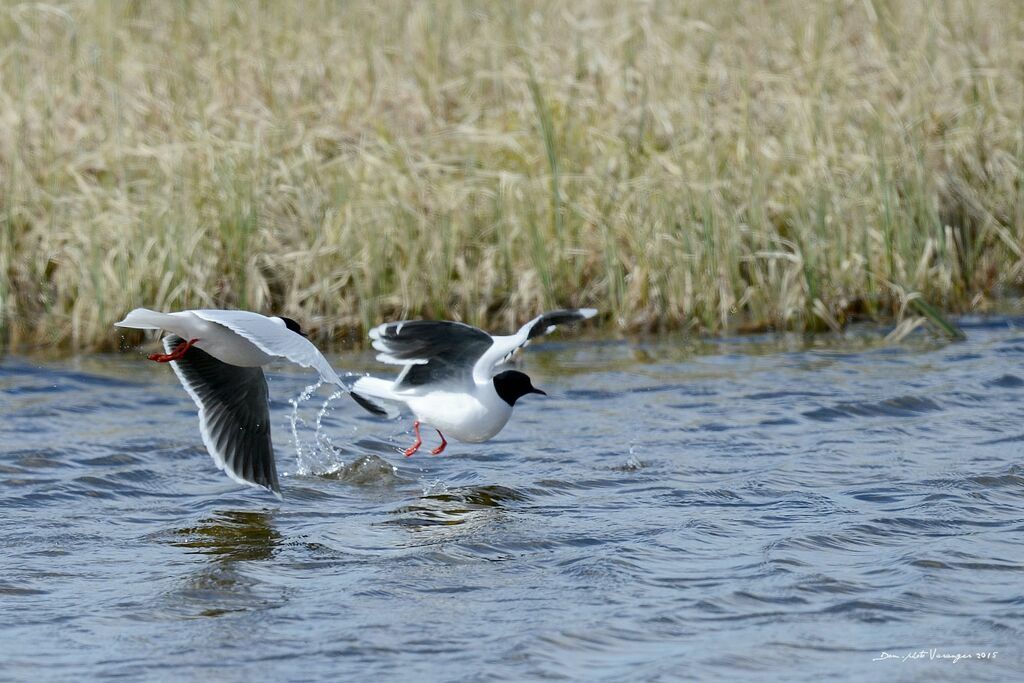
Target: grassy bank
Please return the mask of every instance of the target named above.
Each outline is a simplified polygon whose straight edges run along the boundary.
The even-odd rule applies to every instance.
[[[320,342],[346,339],[382,319],[410,316],[451,317],[505,328],[551,306],[594,304],[619,328],[687,327],[702,331],[840,327],[854,316],[896,316],[912,292],[944,311],[977,309],[1021,284],[1024,255],[1024,2],[839,0],[816,3],[596,2],[300,3],[158,2],[8,2],[0,3],[0,337],[2,341],[99,348],[118,342],[110,323],[137,304],[158,308],[235,307],[288,314],[312,325]]]

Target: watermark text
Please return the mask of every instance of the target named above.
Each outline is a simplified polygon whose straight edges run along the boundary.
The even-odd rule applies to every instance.
[[[916,661],[943,661],[956,664],[964,660],[992,660],[997,659],[998,651],[971,650],[967,651],[944,650],[936,648],[925,649],[894,653],[884,651],[878,656],[873,658],[872,661],[893,661],[902,663]]]

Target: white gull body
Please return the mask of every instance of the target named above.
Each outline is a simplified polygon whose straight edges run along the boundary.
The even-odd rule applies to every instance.
[[[487,441],[502,430],[512,415],[513,406],[499,396],[492,381],[487,382],[467,390],[439,387],[435,389],[407,390],[395,389],[396,381],[364,376],[355,382],[353,390],[356,394],[404,404],[418,421],[460,441],[474,443]]]

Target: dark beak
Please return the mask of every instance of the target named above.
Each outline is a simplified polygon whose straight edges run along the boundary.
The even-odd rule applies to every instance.
[[[544,392],[544,391],[534,387],[530,393],[534,393],[542,395],[547,396],[546,392]]]

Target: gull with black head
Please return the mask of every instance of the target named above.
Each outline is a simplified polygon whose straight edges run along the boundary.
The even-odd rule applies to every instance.
[[[348,389],[318,349],[308,339],[297,322],[289,318],[235,310],[189,310],[168,314],[137,307],[115,327],[169,331],[162,341],[166,353],[149,355],[149,360],[170,363],[181,383],[198,407],[200,430],[204,444],[217,466],[238,483],[267,488],[280,498],[280,491],[271,438],[268,389],[263,367],[274,361],[285,360],[317,371],[322,381]]]
[[[430,452],[439,455],[447,445],[445,434],[460,441],[478,443],[492,438],[505,426],[518,399],[530,393],[547,394],[533,386],[527,374],[514,370],[501,370],[501,366],[517,350],[536,338],[549,333],[557,326],[592,318],[598,311],[586,308],[553,311],[537,316],[513,335],[493,336],[473,326],[451,321],[409,321],[386,323],[372,330],[369,335],[381,362],[405,366],[395,381],[365,376],[354,383],[351,395],[362,407],[375,414],[392,416],[394,403],[404,405],[416,416],[413,424],[416,440],[403,454],[410,456],[421,447],[420,425],[427,425],[438,431],[442,443]]]

